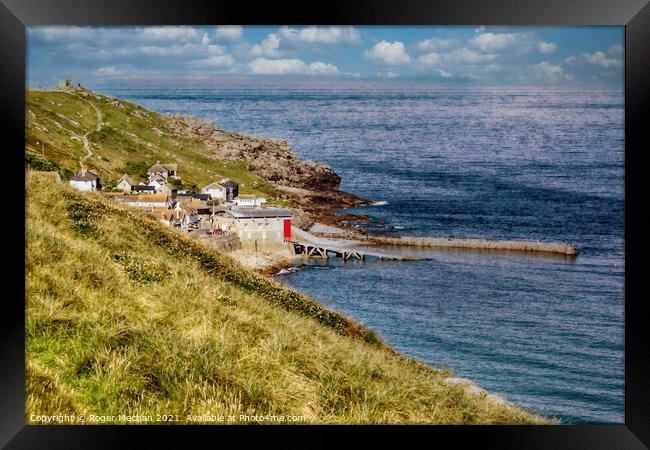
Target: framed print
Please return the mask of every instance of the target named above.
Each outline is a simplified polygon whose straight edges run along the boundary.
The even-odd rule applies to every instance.
[[[284,5],[235,5],[222,2],[47,2],[2,0],[2,78],[6,152],[16,159],[7,188],[25,184],[25,201],[25,222],[10,220],[26,240],[9,239],[25,262],[20,295],[6,297],[2,439],[7,448],[127,446],[143,439],[213,433],[255,434],[353,432],[381,438],[387,433],[422,433],[501,448],[646,448],[648,444],[648,339],[640,294],[639,157],[648,142],[641,116],[648,106],[648,52],[650,7],[642,1],[596,6],[573,2],[484,4],[337,2],[310,10]]]

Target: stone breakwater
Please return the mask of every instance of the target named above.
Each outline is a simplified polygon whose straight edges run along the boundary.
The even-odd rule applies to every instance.
[[[531,252],[540,252],[576,256],[579,252],[575,245],[571,244],[549,243],[530,241],[498,240],[474,239],[446,238],[424,237],[380,237],[374,236],[367,239],[367,244],[422,247],[431,248],[468,249],[506,251]]]

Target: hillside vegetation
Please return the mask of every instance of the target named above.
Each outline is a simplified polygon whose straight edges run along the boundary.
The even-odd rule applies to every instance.
[[[29,174],[27,194],[26,324],[27,386],[26,422],[30,423],[30,414],[139,415],[175,414],[184,423],[189,415],[302,415],[308,423],[548,423],[547,421],[484,395],[471,393],[459,386],[443,383],[452,373],[431,368],[403,356],[383,344],[376,335],[359,324],[321,306],[316,301],[263,276],[244,270],[233,259],[156,222],[152,217],[112,202],[95,193],[83,193]],[[74,145],[65,150],[72,160],[81,153]]]
[[[97,170],[105,186],[111,186],[126,172],[136,181],[145,181],[147,169],[157,161],[178,164],[184,188],[195,189],[224,177],[233,178],[241,184],[242,191],[266,196],[270,199],[276,199],[279,193],[269,182],[247,170],[248,162],[244,160],[225,161],[213,152],[199,136],[180,136],[171,129],[165,117],[130,102],[109,97],[81,88],[65,91],[26,90],[26,160],[35,170],[59,170],[64,179],[70,178],[80,167],[79,161],[87,155],[80,136],[87,135],[92,155],[84,161],[88,168]],[[98,132],[97,126],[101,119],[102,124]]]

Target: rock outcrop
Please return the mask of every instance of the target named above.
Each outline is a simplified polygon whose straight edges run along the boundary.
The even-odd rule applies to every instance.
[[[305,161],[298,159],[285,140],[260,138],[219,129],[212,123],[194,116],[167,115],[168,126],[178,136],[202,138],[220,159],[231,160],[239,160],[244,159],[249,162],[248,169],[257,175],[278,185],[311,190],[334,191],[338,190],[340,183],[340,178],[333,169],[322,163],[311,161]]]

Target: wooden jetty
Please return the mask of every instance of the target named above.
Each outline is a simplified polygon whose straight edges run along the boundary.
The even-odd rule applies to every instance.
[[[394,255],[373,251],[363,251],[353,248],[341,248],[294,241],[289,241],[293,246],[294,251],[296,255],[301,255],[308,258],[317,258],[326,259],[332,256],[341,258],[344,260],[354,259],[364,261],[369,257],[376,258],[380,260],[395,260],[404,261],[423,260],[428,258],[422,258]]]

